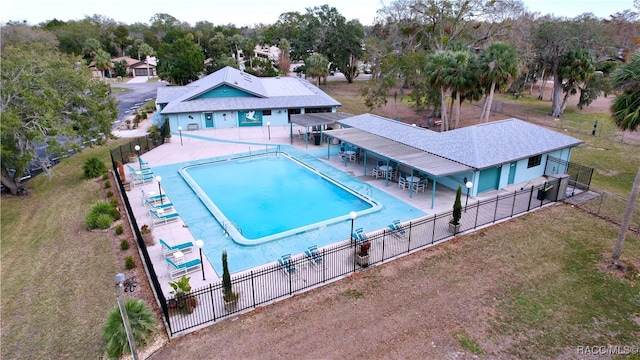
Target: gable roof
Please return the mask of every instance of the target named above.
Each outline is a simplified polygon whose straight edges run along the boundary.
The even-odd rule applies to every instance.
[[[468,166],[477,169],[483,169],[578,145],[584,141],[514,118],[481,124],[457,129],[441,133],[432,131],[370,114],[364,114],[339,121],[344,125],[354,127],[410,146],[421,150]]]
[[[306,80],[295,77],[260,78],[230,67],[226,67],[183,87],[162,87],[158,88],[157,102],[168,104],[160,113],[165,114],[193,112],[216,111],[252,110],[279,108],[328,107],[338,106],[342,105]],[[203,94],[223,86],[227,86],[239,90],[252,96],[247,97],[199,98]]]

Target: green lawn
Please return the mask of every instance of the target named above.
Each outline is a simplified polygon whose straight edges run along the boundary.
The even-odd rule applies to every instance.
[[[27,183],[28,197],[21,198],[3,197],[1,215],[2,246],[1,251],[2,332],[1,337],[3,359],[84,358],[99,358],[103,352],[100,337],[103,322],[107,314],[116,304],[115,298],[114,275],[124,266],[116,263],[112,244],[107,233],[86,231],[85,216],[96,201],[103,198],[102,181],[82,179],[82,164],[89,156],[99,156],[107,165],[108,147],[90,149],[66,159],[53,168],[53,176],[51,180],[40,174]]]

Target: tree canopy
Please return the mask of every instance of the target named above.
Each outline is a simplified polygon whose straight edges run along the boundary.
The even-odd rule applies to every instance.
[[[10,46],[3,48],[2,54],[0,110],[2,119],[0,126],[1,150],[1,183],[15,194],[19,184],[20,177],[24,175],[29,164],[34,160],[49,177],[51,173],[50,165],[47,158],[41,158],[38,153],[38,148],[47,145],[47,153],[61,155],[70,150],[79,150],[83,143],[110,135],[112,121],[118,116],[114,99],[108,95],[109,86],[103,82],[92,79],[89,70],[74,58],[65,55],[45,44],[33,43],[20,46]]]

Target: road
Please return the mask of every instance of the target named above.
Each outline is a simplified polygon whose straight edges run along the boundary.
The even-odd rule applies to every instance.
[[[114,96],[118,104],[117,107],[119,113],[118,118],[113,125],[113,129],[116,129],[127,117],[132,116],[133,111],[148,101],[156,98],[158,87],[167,85],[160,82],[153,82],[135,83],[131,82],[120,84],[112,84],[111,88],[126,88],[132,90],[127,92],[121,93]]]

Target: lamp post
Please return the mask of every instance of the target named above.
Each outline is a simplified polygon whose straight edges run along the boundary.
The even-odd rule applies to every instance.
[[[160,200],[161,200],[161,205],[163,205],[163,200],[161,186],[161,180],[163,179],[159,175],[155,177],[155,178],[158,184]]]
[[[351,211],[349,214],[350,219],[351,217],[351,228],[350,237],[352,241],[354,241],[353,237],[354,225],[354,220],[356,219],[357,215],[358,214],[354,211]]]
[[[181,147],[183,145],[182,134],[182,125],[181,127],[179,124],[178,129],[180,136]]]
[[[202,249],[204,245],[204,241],[200,239],[199,239],[195,241],[195,245],[199,248],[199,250],[201,265],[203,280],[203,281],[206,280],[205,277],[204,267],[202,253]]]
[[[135,145],[134,149],[136,150],[138,156],[139,164],[139,169],[141,169],[141,166],[142,162],[140,158],[140,149],[141,149],[139,145]]]
[[[125,329],[126,334],[133,360],[138,360],[137,354],[128,316],[126,311],[126,307],[123,301],[122,296],[122,290],[123,284],[125,280],[125,276],[122,272],[115,275],[115,283],[118,304],[121,315]]]
[[[267,122],[268,132],[268,136],[270,141],[270,124],[271,126],[270,122]]]
[[[465,185],[467,189],[467,193],[465,205],[465,209],[464,211],[466,212],[468,201],[470,189],[473,187],[473,183],[470,181],[466,181]]]

